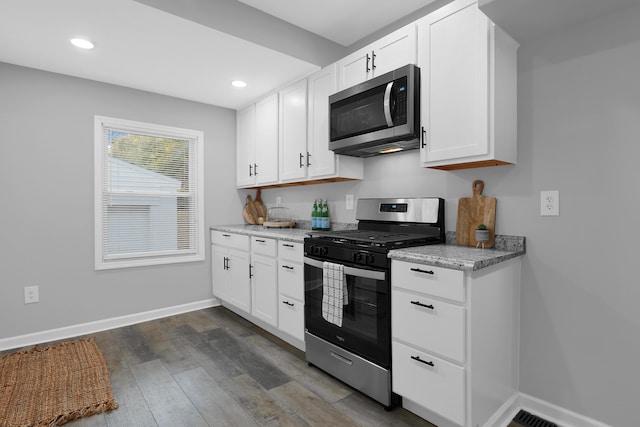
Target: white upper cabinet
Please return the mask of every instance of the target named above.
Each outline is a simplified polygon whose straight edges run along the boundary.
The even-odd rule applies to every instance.
[[[306,170],[309,159],[307,148],[307,80],[302,80],[284,88],[279,92],[280,108],[280,116],[279,121],[280,127],[279,138],[280,178],[282,182],[302,180],[306,177]]]
[[[412,23],[386,36],[338,61],[339,86],[337,90],[342,90],[363,82],[366,80],[393,70],[402,66],[416,63],[416,25]]]
[[[363,160],[359,158],[335,155],[329,148],[329,114],[328,97],[336,91],[336,65],[334,64],[316,72],[308,78],[288,86],[280,91],[280,134],[279,153],[280,159],[279,182],[284,183],[327,180],[363,179]]]
[[[337,84],[336,65],[333,64],[315,73],[308,78],[308,129],[307,148],[309,153],[308,172],[308,176],[312,178],[316,177],[333,175],[336,171],[336,156],[334,152],[329,150],[329,118],[328,97],[337,91]]]
[[[237,111],[236,120],[236,161],[237,187],[251,186],[255,184],[255,178],[253,174],[253,170],[255,162],[255,104],[252,104],[245,108]]]
[[[250,187],[278,183],[278,95],[273,94],[237,112],[237,187]]]
[[[478,8],[476,0],[456,0],[417,21],[418,33],[418,65],[421,69],[421,121],[423,129],[423,140],[421,146],[421,166],[445,169],[456,169],[516,163],[517,145],[516,120],[516,103],[517,43],[492,23]]]

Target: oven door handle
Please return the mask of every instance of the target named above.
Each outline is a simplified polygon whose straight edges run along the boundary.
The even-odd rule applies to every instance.
[[[344,271],[346,275],[383,281],[386,280],[386,272],[356,268],[347,266],[344,266]],[[313,267],[323,269],[323,262],[318,260],[307,257],[304,257],[304,263]]]

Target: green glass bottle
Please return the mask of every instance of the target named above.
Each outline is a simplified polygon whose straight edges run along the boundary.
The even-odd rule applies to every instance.
[[[318,200],[316,199],[315,198],[311,215],[311,229],[314,230],[318,230],[318,221],[319,217]]]

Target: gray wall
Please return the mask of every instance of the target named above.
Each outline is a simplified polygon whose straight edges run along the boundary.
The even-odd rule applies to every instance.
[[[211,298],[209,238],[206,234],[207,261],[155,267],[121,269],[96,272],[94,268],[94,233],[93,122],[94,114],[201,130],[205,136],[205,216],[207,225],[233,222],[237,219],[230,212],[239,212],[242,206],[233,181],[227,178],[235,175],[235,111],[90,81],[0,63],[0,182],[2,201],[0,212],[0,339],[203,300]],[[39,285],[40,303],[27,305],[23,301],[23,286]]]
[[[640,372],[636,366],[640,358],[640,287],[638,283],[638,192],[634,187],[640,180],[640,80],[640,5],[522,46],[519,52],[518,165],[451,172],[419,169],[417,151],[365,160],[365,180],[359,183],[326,184],[302,188],[265,190],[264,199],[270,206],[279,194],[284,205],[291,206],[299,218],[309,219],[313,196],[327,196],[335,221],[354,221],[353,211],[344,211],[344,193],[351,193],[357,197],[378,196],[438,196],[446,198],[447,230],[455,230],[458,198],[471,196],[471,181],[481,178],[485,183],[485,196],[497,197],[497,233],[527,236],[527,253],[523,260],[521,307],[521,392],[615,426],[637,425],[636,413],[640,388]],[[539,217],[540,190],[560,190],[560,217]]]

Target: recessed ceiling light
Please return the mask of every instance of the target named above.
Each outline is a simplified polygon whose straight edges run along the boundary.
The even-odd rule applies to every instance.
[[[93,49],[95,45],[91,42],[85,39],[78,38],[74,38],[69,41],[75,46],[84,49]]]
[[[234,87],[242,88],[247,86],[247,83],[243,81],[239,80],[236,80],[231,83]]]

